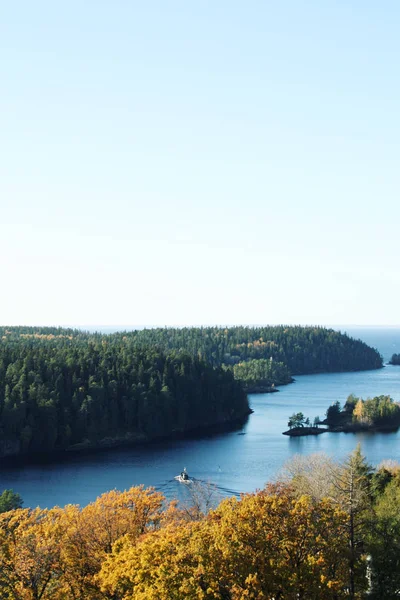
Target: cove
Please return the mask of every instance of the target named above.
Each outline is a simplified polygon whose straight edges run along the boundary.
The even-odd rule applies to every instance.
[[[400,367],[387,366],[379,370],[350,373],[324,374],[297,376],[294,384],[282,387],[278,393],[249,395],[250,405],[254,412],[240,429],[223,433],[203,434],[177,440],[166,440],[137,447],[117,449],[90,454],[65,455],[61,461],[32,464],[23,466],[1,465],[0,489],[12,488],[22,496],[25,506],[49,507],[71,503],[87,504],[104,492],[114,488],[122,490],[134,485],[154,486],[169,498],[180,497],[185,493],[181,484],[173,478],[186,466],[190,475],[198,480],[214,484],[221,496],[253,491],[276,477],[285,462],[294,454],[324,452],[335,458],[344,458],[360,441],[363,452],[374,466],[385,459],[391,458],[400,461],[400,433],[326,433],[321,436],[290,438],[281,434],[287,427],[288,416],[299,409],[312,419],[317,415],[322,418],[328,406],[338,399],[342,404],[350,392],[363,397],[389,393],[395,400],[400,401]]]

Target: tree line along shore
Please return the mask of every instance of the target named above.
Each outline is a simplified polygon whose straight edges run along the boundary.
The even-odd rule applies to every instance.
[[[184,433],[196,429],[229,424],[246,418],[250,411],[246,393],[253,391],[272,391],[279,385],[290,383],[293,375],[311,373],[364,370],[382,367],[382,358],[376,350],[344,334],[320,327],[275,326],[271,327],[248,327],[160,328],[110,334],[90,333],[72,329],[32,327],[0,327],[0,457],[41,453],[137,442]]]

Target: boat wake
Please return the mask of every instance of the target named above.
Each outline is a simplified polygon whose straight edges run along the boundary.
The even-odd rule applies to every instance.
[[[241,491],[236,490],[219,485],[212,481],[208,480],[198,479],[191,476],[189,481],[180,481],[179,476],[175,476],[174,478],[163,482],[156,486],[156,489],[164,494],[168,498],[175,498],[182,495],[184,493],[184,496],[192,490],[193,491],[199,488],[209,489],[211,492],[215,490],[215,493],[221,500],[225,498],[234,496],[239,499],[242,493]]]

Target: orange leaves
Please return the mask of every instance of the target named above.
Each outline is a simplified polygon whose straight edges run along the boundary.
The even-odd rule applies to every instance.
[[[12,598],[24,600],[36,600],[40,598],[51,598],[49,594],[54,587],[54,576],[58,566],[60,549],[53,534],[53,530],[58,517],[56,511],[20,509],[1,514],[0,525],[0,588],[5,591],[5,598]]]
[[[102,495],[98,499],[81,510],[76,506],[67,506],[63,514],[62,531],[62,544],[61,559],[65,579],[72,590],[93,594],[88,597],[97,597],[98,588],[94,577],[99,570],[107,554],[111,552],[113,545],[117,540],[126,535],[132,540],[136,540],[140,535],[157,528],[162,515],[163,496],[150,488],[146,490],[141,487],[132,487],[129,491],[119,492],[115,490]]]
[[[103,495],[91,504],[81,510],[79,506],[69,505],[63,509],[55,508],[51,510],[29,509],[12,511],[0,515],[0,580],[1,598],[16,600],[65,600],[71,598],[95,599],[104,597],[97,584],[95,576],[115,542],[123,536],[133,541],[148,532],[156,530],[162,517],[163,496],[152,489],[137,487],[124,492],[113,491]]]
[[[163,496],[150,488],[146,490],[141,486],[123,492],[119,492],[115,490],[102,495],[95,502],[90,504],[81,511],[82,520],[91,524],[91,531],[94,536],[99,552],[111,552],[112,546],[115,541],[126,534],[136,538],[150,529],[157,527],[162,515]]]
[[[145,537],[135,545],[127,538],[113,547],[113,552],[106,560],[98,577],[105,594],[114,594],[123,600],[182,599],[251,599],[256,600],[278,598],[345,598],[344,590],[347,574],[345,558],[346,552],[343,530],[347,517],[326,500],[314,504],[309,497],[294,498],[282,487],[276,487],[274,495],[263,492],[243,497],[241,501],[227,499],[202,522],[171,525]]]
[[[152,489],[134,488],[123,493],[115,491],[105,494],[83,509],[72,505],[43,512],[39,509],[11,511],[0,516],[0,586],[2,598],[16,600],[65,600],[69,599],[102,600],[110,597],[120,600],[259,600],[310,598],[339,599],[345,596],[347,576],[345,529],[348,517],[328,500],[314,501],[308,496],[294,497],[289,487],[276,485],[256,494],[243,496],[241,500],[226,499],[203,520],[189,521],[173,503],[163,512],[163,497]]]
[[[113,552],[104,563],[99,576],[103,591],[107,594],[115,594],[124,600],[158,600],[162,598],[192,598],[196,589],[200,589],[197,583],[203,579],[204,570],[199,560],[201,556],[198,545],[204,542],[200,534],[200,524],[191,522],[181,527],[170,525],[157,532],[142,538],[136,545],[126,538],[121,542],[117,543]]]

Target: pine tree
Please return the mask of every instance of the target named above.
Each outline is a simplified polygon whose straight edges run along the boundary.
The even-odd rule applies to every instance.
[[[371,511],[371,499],[369,481],[369,477],[371,473],[371,468],[362,454],[360,444],[358,444],[355,450],[343,464],[340,469],[332,471],[334,496],[340,506],[348,515],[347,529],[349,550],[349,597],[354,599],[357,593],[366,587],[365,563],[362,559],[367,528]]]

